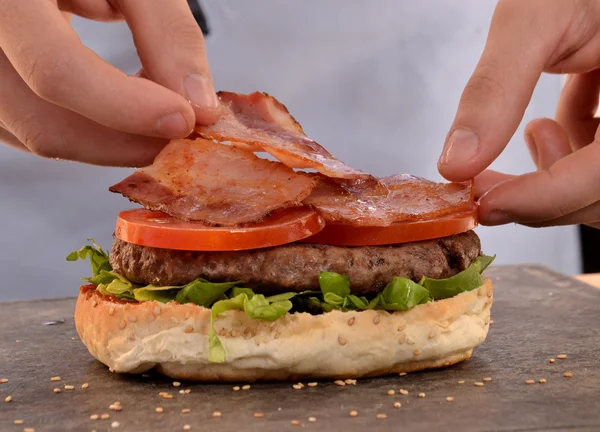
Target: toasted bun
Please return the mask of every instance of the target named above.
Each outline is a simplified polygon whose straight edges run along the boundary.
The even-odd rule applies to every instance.
[[[93,291],[79,294],[75,313],[75,324],[80,337],[93,356],[116,372],[141,373],[155,368],[161,373],[175,379],[203,381],[237,381],[359,378],[448,366],[469,358],[474,348],[485,340],[488,331],[493,292],[491,280],[485,279],[484,286],[448,299],[420,305],[408,311],[391,313],[373,310],[345,312],[335,311],[318,315],[303,313],[288,314],[274,322],[255,321],[239,311],[228,311],[215,319],[215,328],[227,352],[227,362],[220,364],[208,362],[208,336],[211,310],[191,304],[145,302],[132,304],[114,303]]]

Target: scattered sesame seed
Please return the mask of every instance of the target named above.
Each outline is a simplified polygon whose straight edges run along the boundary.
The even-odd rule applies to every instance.
[[[184,393],[187,394],[191,393],[191,389],[185,389]]]
[[[172,383],[173,387],[180,387],[181,385],[181,383],[176,381],[175,381]]]
[[[297,426],[301,425],[301,422],[297,420],[292,420],[290,423],[292,424],[290,425]]]
[[[59,376],[54,376],[50,378],[50,381],[60,381],[61,379],[61,377]]]
[[[262,413],[256,412],[258,413],[254,413],[254,417],[257,418],[264,418],[265,414],[263,413]]]
[[[156,407],[155,410],[155,412],[159,413],[163,413],[164,411],[163,407]]]
[[[293,388],[297,390],[299,390],[303,388],[303,387],[298,384],[296,384],[292,385]]]
[[[400,371],[399,376],[405,376],[408,374],[405,372],[401,372]]]
[[[555,363],[555,359],[554,358],[550,358],[549,361],[549,363]]]
[[[244,385],[243,387],[242,385],[242,390],[248,390],[252,387],[249,385]]]
[[[20,425],[24,424],[24,420],[20,419],[16,419],[15,421],[14,419],[14,424],[16,425]]]
[[[113,316],[115,311],[115,307],[114,306],[110,306],[109,311],[109,315],[112,316]]]
[[[83,384],[82,384],[81,388],[83,389],[87,389],[89,387],[89,383],[85,383]]]
[[[421,349],[417,349],[414,351],[414,355],[417,356],[421,355],[422,354],[422,350]]]
[[[376,416],[377,419],[387,419],[387,414],[381,413],[377,413]]]
[[[344,386],[346,385],[344,381],[340,380],[336,380],[335,382],[334,380],[334,384],[338,385],[339,386]]]
[[[110,405],[109,408],[110,409],[114,411],[120,411],[122,410],[122,406],[120,405],[112,404],[114,405]]]
[[[182,388],[180,391],[179,389],[179,394],[185,394],[185,392]]]
[[[555,357],[558,359],[566,359],[567,357],[567,355],[565,354],[560,354]]]
[[[355,322],[355,317],[351,317],[348,321],[348,323],[347,321],[348,326],[352,326]]]
[[[380,315],[376,315],[373,320],[373,323],[376,325],[380,323],[380,319],[381,319]]]
[[[539,382],[540,384],[544,384],[548,381],[544,378],[540,379],[539,378]]]
[[[120,425],[121,424],[117,421],[113,421],[111,424],[111,427],[114,429],[119,427]]]
[[[482,382],[475,382],[473,383],[475,387],[476,386],[480,387],[484,386],[484,383]]]
[[[24,428],[24,432],[35,432],[35,429],[33,428]]]
[[[308,421],[313,423],[317,421],[316,417],[308,417]]]
[[[448,402],[452,402],[454,401],[454,397],[450,396],[446,397],[446,399]]]
[[[492,378],[488,377],[487,377],[483,378],[484,383],[485,382],[489,382],[492,381]]]
[[[20,343],[22,341],[20,340],[15,340],[16,343]]]
[[[59,393],[62,391],[58,388],[55,388],[53,389],[54,393]]]
[[[344,380],[344,383],[348,385],[355,385],[357,382],[357,380],[353,379],[348,379]]]
[[[76,388],[72,385],[65,385],[64,388],[66,390],[73,390]]]
[[[393,408],[399,408],[401,407],[401,403],[399,402],[395,402],[393,406],[395,407]]]
[[[168,399],[172,399],[173,397],[173,395],[168,393],[166,393],[162,395],[163,398]]]
[[[338,343],[343,346],[346,345],[347,341],[343,336],[339,336],[338,339]]]
[[[184,333],[192,333],[194,329],[195,328],[191,325],[187,325],[185,329],[184,328]]]
[[[308,387],[315,387],[319,384],[316,382],[310,382],[306,385],[308,385]]]
[[[425,393],[419,393],[418,396],[420,398],[424,398],[425,397]]]
[[[494,320],[490,320],[489,322],[490,326],[492,324],[494,324]]]
[[[191,425],[187,424],[183,426],[183,430],[187,431],[191,430]]]
[[[181,413],[183,413],[184,414],[192,412],[191,411],[191,409],[187,408],[183,409],[182,408]]]
[[[90,419],[93,420],[97,420],[99,419],[99,415],[98,414],[94,414],[90,416]]]
[[[13,396],[7,396],[4,401],[7,403],[11,402],[13,400],[12,397]]]
[[[387,391],[387,393],[390,397],[391,396],[395,395],[395,391],[392,389],[391,389]]]
[[[571,372],[564,372],[563,376],[568,378],[572,378],[573,377],[573,373]]]
[[[110,418],[110,415],[106,413],[104,415],[103,413],[100,417],[100,419],[105,420]]]
[[[119,329],[123,330],[123,328],[124,330],[127,324],[126,321],[125,322],[124,320],[119,323]]]
[[[353,411],[350,411],[349,415],[351,416],[349,417],[354,417],[358,416],[358,412],[356,410],[352,410]]]
[[[233,389],[233,391],[239,391],[241,389],[240,386],[234,386]]]
[[[529,379],[524,382],[527,384],[534,384],[535,382],[534,380],[530,379]]]
[[[116,406],[121,406],[121,402],[120,401],[116,401],[112,404]]]
[[[458,380],[458,384],[463,384],[466,382],[464,380],[460,380],[459,382]]]
[[[399,392],[400,394],[404,395],[408,395],[409,393],[408,391],[404,389],[400,389]]]
[[[214,418],[218,418],[222,417],[222,413],[219,411],[215,411],[212,413],[212,417]]]
[[[7,383],[8,381],[8,379],[6,378],[2,378],[1,380],[0,378],[0,383]]]
[[[153,312],[155,316],[156,316],[160,315],[161,311],[161,308],[158,306],[156,306]]]

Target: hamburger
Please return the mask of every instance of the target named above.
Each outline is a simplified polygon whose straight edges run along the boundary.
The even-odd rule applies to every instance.
[[[174,379],[202,381],[238,381],[360,378],[449,366],[467,359],[488,334],[493,293],[491,281],[481,275],[494,258],[482,254],[480,240],[473,230],[478,220],[472,183],[436,183],[406,174],[378,178],[347,166],[310,138],[282,104],[264,92],[247,95],[219,92],[223,113],[220,121],[211,127],[200,127],[187,139],[170,142],[150,166],[137,171],[109,189],[141,205],[118,214],[110,255],[94,242],[68,255],[67,260],[89,259],[93,271],[80,290],[75,312],[76,330],[91,355],[117,373],[141,373],[153,369]],[[269,153],[271,160],[256,154]]]

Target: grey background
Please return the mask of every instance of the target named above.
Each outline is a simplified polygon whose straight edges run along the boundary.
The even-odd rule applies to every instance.
[[[407,172],[440,181],[435,165],[461,92],[481,53],[495,2],[490,0],[462,0],[457,2],[380,0],[376,1],[260,0],[203,1],[213,31],[207,42],[210,61],[217,88],[241,92],[266,91],[283,101],[309,134],[350,165],[378,175]],[[75,295],[79,277],[89,274],[87,264],[64,262],[64,255],[84,244],[87,237],[93,237],[108,250],[117,211],[131,206],[125,198],[109,193],[106,189],[126,176],[130,170],[103,168],[41,159],[0,146],[0,300]],[[567,274],[580,272],[578,241],[574,226],[539,230],[516,226],[477,229],[487,254],[498,254],[497,263],[540,263]],[[84,43],[119,68],[133,74],[140,67],[129,32],[124,24],[104,24],[75,19],[74,24]],[[533,118],[553,115],[560,89],[560,77],[544,76],[539,84],[522,125]],[[522,127],[492,168],[515,174],[534,170],[522,138]]]

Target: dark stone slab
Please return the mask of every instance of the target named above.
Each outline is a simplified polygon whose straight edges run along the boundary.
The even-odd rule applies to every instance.
[[[0,378],[9,378],[9,383],[0,384],[0,431],[22,431],[26,425],[37,431],[110,431],[113,420],[121,423],[117,431],[181,431],[186,423],[195,431],[329,430],[478,431],[600,430],[600,368],[600,290],[536,266],[495,267],[487,273],[494,281],[496,295],[492,313],[493,324],[487,340],[468,362],[443,370],[359,381],[355,386],[338,387],[332,383],[320,383],[316,388],[292,389],[291,384],[253,384],[250,390],[234,392],[231,385],[184,384],[175,389],[170,381],[156,376],[132,377],[113,374],[91,358],[77,337],[73,324],[74,299],[69,299],[0,303]],[[387,396],[387,390],[405,388],[410,394]],[[91,421],[89,415],[109,413],[111,419]],[[109,411],[109,405],[118,400],[123,405],[122,412]],[[525,385],[525,379],[548,379],[546,384]],[[567,353],[567,359],[550,364],[548,358]],[[472,385],[485,377],[493,378],[482,387]],[[167,400],[157,394],[162,391],[173,393],[173,399]],[[214,409],[223,412],[220,420],[210,417]],[[564,371],[573,371],[574,378],[563,378]],[[50,376],[62,376],[61,382],[50,382]],[[15,419],[26,420],[24,426],[13,425]],[[387,419],[376,419],[376,413],[387,413]],[[11,403],[1,402],[8,394],[14,398]],[[63,390],[64,384],[74,385],[76,390]],[[181,395],[177,391],[190,388],[191,394]],[[350,410],[358,410],[358,417],[349,417]],[[255,412],[265,413],[264,418],[253,418]],[[154,411],[159,405],[165,409],[162,415]],[[181,414],[182,408],[191,408],[191,414]],[[292,426],[290,420],[299,420],[302,426]],[[316,423],[308,423],[308,416],[316,416]],[[52,392],[55,386],[63,389],[59,395]],[[401,402],[402,408],[393,408],[395,401]],[[452,402],[445,401],[448,395],[456,399]],[[427,394],[423,399],[416,396],[421,392]],[[85,381],[90,388],[80,388]],[[53,325],[43,324],[51,321],[59,322]]]

